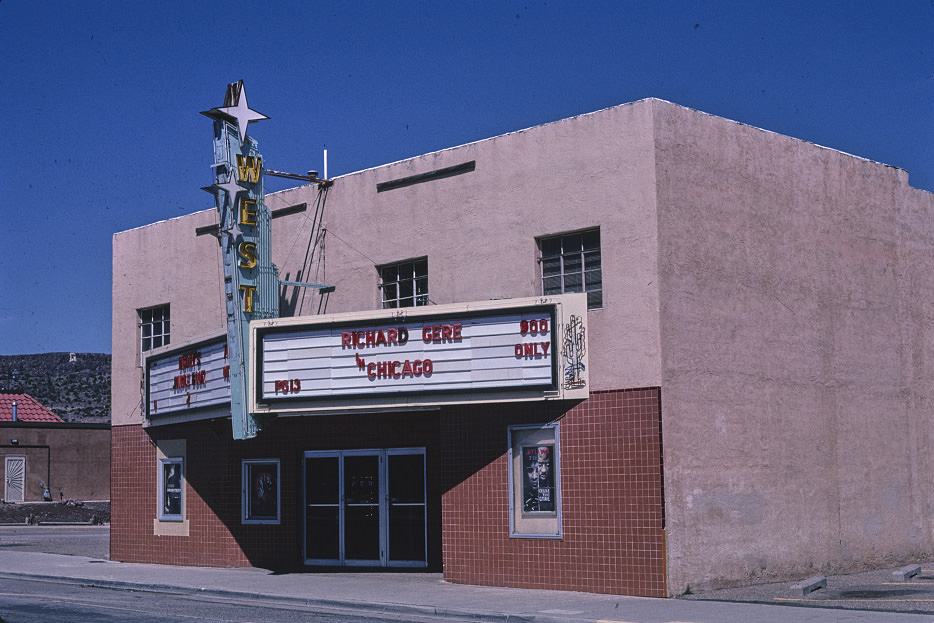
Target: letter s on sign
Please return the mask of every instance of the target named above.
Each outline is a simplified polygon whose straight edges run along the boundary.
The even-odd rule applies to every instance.
[[[241,257],[239,265],[243,268],[252,268],[256,266],[257,262],[256,253],[257,247],[256,243],[243,241],[239,244],[238,251]]]

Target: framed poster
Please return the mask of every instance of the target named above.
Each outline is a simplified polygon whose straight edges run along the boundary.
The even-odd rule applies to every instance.
[[[183,476],[183,459],[178,457],[159,459],[159,490],[160,502],[159,519],[165,521],[183,521],[183,494],[182,490]]]
[[[280,463],[278,459],[243,460],[242,493],[242,522],[248,524],[280,524]]]
[[[512,537],[545,538],[561,538],[560,509],[561,505],[560,490],[559,447],[558,423],[529,426],[514,426],[509,428],[509,461],[510,533]]]
[[[554,513],[556,509],[556,494],[554,464],[554,444],[549,444],[521,446],[523,478],[522,509],[522,514],[543,513]]]

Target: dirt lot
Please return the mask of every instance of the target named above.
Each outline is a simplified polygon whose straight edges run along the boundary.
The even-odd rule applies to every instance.
[[[28,519],[33,518],[33,522],[43,523],[56,522],[85,523],[110,523],[110,502],[79,502],[69,501],[64,503],[56,502],[21,503],[0,503],[0,524],[26,524]]]

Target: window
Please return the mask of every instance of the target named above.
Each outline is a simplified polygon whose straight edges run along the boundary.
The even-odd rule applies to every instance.
[[[603,304],[602,295],[602,286],[600,236],[599,228],[585,231],[539,239],[540,259],[542,274],[542,294],[547,295],[569,293],[587,293],[588,309],[601,308]]]
[[[428,304],[428,277],[427,258],[412,260],[378,267],[383,309],[418,306],[424,306]]]
[[[280,520],[280,472],[279,461],[275,459],[266,460],[243,460],[242,465],[242,522],[249,524],[278,524]]]
[[[141,343],[141,351],[145,352],[149,350],[170,344],[170,319],[169,304],[140,310],[139,314]]]
[[[159,521],[183,521],[183,501],[182,486],[183,480],[182,473],[184,460],[180,457],[159,459],[159,496],[160,500],[159,515]]]
[[[514,537],[541,538],[559,538],[561,534],[561,515],[559,447],[558,424],[509,427],[509,480],[510,534]]]

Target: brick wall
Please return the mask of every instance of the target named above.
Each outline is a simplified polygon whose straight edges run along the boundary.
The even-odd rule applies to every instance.
[[[442,418],[443,478],[443,542],[445,579],[461,583],[569,590],[666,597],[663,487],[659,388],[637,390],[600,392],[565,413],[546,411],[554,405],[490,405],[446,409]],[[559,420],[563,535],[561,539],[509,538],[508,504],[507,426],[545,422]]]
[[[305,450],[425,446],[428,464],[429,568],[441,569],[442,554],[445,578],[453,582],[655,596],[666,596],[659,389],[599,392],[565,413],[554,403],[450,407],[438,412],[279,419],[255,440],[233,442],[228,423],[200,423],[144,429],[138,425],[113,428],[111,559],[115,560],[186,565],[292,568],[301,564],[301,459]],[[561,540],[510,538],[508,510],[507,426],[559,421],[563,532]],[[156,489],[156,440],[187,438],[186,491],[189,537],[153,536]],[[240,460],[246,458],[280,458],[283,520],[279,526],[240,524]]]
[[[112,494],[111,559],[130,562],[147,562],[182,565],[221,566],[246,566],[250,564],[225,521],[232,521],[231,504],[238,504],[236,517],[239,518],[239,486],[231,477],[226,445],[217,440],[212,442],[203,430],[191,431],[187,443],[185,516],[189,521],[189,537],[154,536],[153,521],[156,515],[156,491],[157,465],[155,440],[140,426],[117,426],[112,429]],[[180,433],[158,437],[165,439],[184,438]],[[231,501],[224,501],[223,495],[234,495],[234,486],[237,492]],[[215,510],[210,507],[210,503],[219,504]],[[206,457],[214,457],[213,465]]]
[[[258,566],[266,568],[292,568],[301,564],[302,525],[301,508],[301,466],[304,451],[357,448],[426,447],[428,499],[440,499],[440,455],[438,441],[438,417],[436,412],[424,414],[358,415],[278,419],[254,440],[232,441],[229,422],[199,423],[144,429],[140,426],[120,426],[112,428],[112,496],[111,559],[130,562],[209,566]],[[158,440],[187,439],[185,516],[189,523],[189,537],[153,535],[153,520],[156,514],[156,444]],[[241,459],[265,459],[280,458],[281,524],[244,525],[241,521]],[[428,550],[429,568],[440,570],[440,505],[436,503],[428,507]]]

